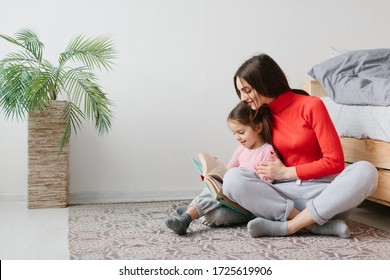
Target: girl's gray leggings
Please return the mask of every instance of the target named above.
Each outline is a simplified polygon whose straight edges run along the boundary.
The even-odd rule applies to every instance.
[[[269,220],[286,221],[293,208],[301,211],[307,207],[316,223],[321,225],[333,218],[346,218],[351,210],[355,208],[375,190],[378,180],[378,172],[372,164],[366,161],[360,161],[346,167],[344,171],[337,175],[314,180],[296,181],[275,181],[272,185],[259,179],[257,175],[252,171],[240,168],[232,168],[225,174],[223,188],[224,194],[251,212],[256,217],[262,217]],[[219,203],[215,202],[206,189],[189,204],[196,208],[201,216],[205,216],[206,221],[211,224],[218,225],[236,224],[246,222],[253,218],[239,213],[226,207],[220,207]]]

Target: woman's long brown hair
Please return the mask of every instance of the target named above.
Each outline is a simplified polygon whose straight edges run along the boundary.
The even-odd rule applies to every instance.
[[[289,85],[286,77],[283,71],[280,67],[271,57],[266,54],[261,54],[252,57],[244,62],[237,70],[234,76],[234,86],[237,94],[241,99],[241,95],[236,83],[236,79],[243,79],[254,89],[260,94],[265,97],[275,98],[285,92],[290,91],[298,94],[309,95],[306,91],[298,89],[291,89]]]

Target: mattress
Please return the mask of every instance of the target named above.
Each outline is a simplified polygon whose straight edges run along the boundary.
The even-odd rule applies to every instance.
[[[390,106],[372,106],[350,105],[345,105],[336,103],[329,97],[321,97],[328,111],[333,122],[340,137],[367,138],[389,142],[390,142]]]

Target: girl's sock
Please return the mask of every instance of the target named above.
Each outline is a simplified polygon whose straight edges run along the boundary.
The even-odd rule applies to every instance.
[[[189,206],[178,206],[175,210],[178,215],[180,216],[187,211],[188,207]]]
[[[186,231],[190,224],[192,220],[191,216],[188,213],[184,213],[178,217],[172,216],[167,217],[165,221],[167,227],[174,231],[176,233],[180,235],[185,235],[186,233]]]
[[[247,226],[249,234],[253,237],[270,236],[288,236],[287,222],[276,221],[272,221],[261,218],[257,218],[255,219],[250,221]]]
[[[351,234],[350,235],[350,230],[346,223],[342,220],[337,219],[339,220],[331,220],[322,225],[314,224],[313,224],[311,228],[311,232],[318,234],[325,235],[330,235],[337,236],[343,238],[349,238]]]

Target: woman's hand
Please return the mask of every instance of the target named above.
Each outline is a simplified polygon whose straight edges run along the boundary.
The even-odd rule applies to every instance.
[[[271,155],[272,161],[263,161],[258,164],[256,168],[256,173],[261,177],[267,177],[274,180],[294,179],[298,179],[296,172],[295,167],[286,167],[281,160],[277,157],[275,153],[271,152]]]

